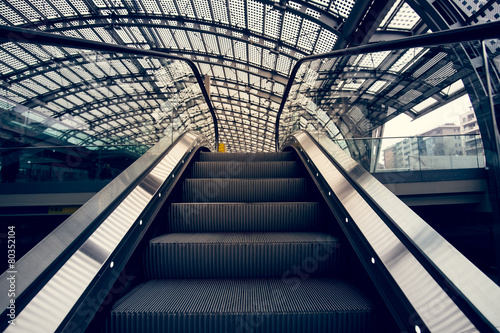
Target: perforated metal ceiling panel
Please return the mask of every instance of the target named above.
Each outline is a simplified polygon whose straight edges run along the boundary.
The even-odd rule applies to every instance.
[[[356,44],[362,26],[375,17],[378,24],[375,29],[363,31],[365,41],[397,38],[426,31],[425,24],[405,1],[316,0],[312,1],[224,0],[67,0],[37,1],[13,0],[0,2],[0,24],[28,28],[61,35],[149,50],[155,50],[183,56],[195,62],[201,74],[211,78],[210,94],[218,123],[219,141],[226,144],[228,151],[275,151],[274,136],[276,117],[290,72],[297,60],[307,55],[327,52],[337,48]],[[25,108],[14,117],[3,112],[4,126],[13,127],[29,124],[46,124],[45,134],[75,144],[154,143],[163,135],[190,128],[201,129],[210,137],[215,132],[207,119],[207,107],[187,68],[178,62],[95,52],[68,47],[8,42],[0,45],[1,103],[9,110]],[[385,68],[388,53],[355,58],[356,68],[402,72],[424,54],[426,50],[407,50],[391,60],[391,68]],[[369,94],[376,94],[388,83],[383,79],[369,83],[346,81],[342,88],[346,92],[357,90],[362,85]],[[443,68],[443,72],[427,79],[437,86],[440,75],[452,75],[451,68]],[[471,5],[457,4],[473,16],[480,7]],[[490,4],[495,9],[488,13],[488,19],[497,19],[498,5]]]

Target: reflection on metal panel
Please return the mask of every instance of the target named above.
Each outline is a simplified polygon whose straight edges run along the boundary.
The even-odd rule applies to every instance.
[[[443,332],[443,331],[458,332],[476,329],[474,325],[465,315],[447,293],[389,228],[373,209],[344,177],[306,133],[300,132],[295,136],[353,220],[347,223],[355,223],[379,258],[360,258],[375,265],[379,264],[378,259],[390,273],[430,331]],[[396,216],[398,226],[433,263],[465,296],[493,326],[500,326],[498,322],[500,291],[498,287],[414,213],[383,186],[336,146],[332,144],[332,149],[326,147],[353,180],[362,186],[372,198],[376,198],[376,203],[391,216]]]
[[[393,217],[398,227],[417,247],[446,277],[467,299],[494,327],[500,327],[500,288],[448,242],[385,187],[340,149],[337,145],[332,144],[325,147],[328,151],[355,182],[361,186],[371,198],[375,199],[378,206],[389,216]],[[436,298],[430,304],[436,304]]]
[[[15,326],[11,325],[4,332],[16,332],[55,331],[101,269],[108,261],[109,257],[155,195],[159,195],[158,190],[191,145],[196,139],[196,134],[189,133],[181,139],[150,173],[151,177],[146,177],[120,204],[96,230],[80,248],[69,259],[23,310],[17,316]],[[146,187],[143,183],[147,183]]]

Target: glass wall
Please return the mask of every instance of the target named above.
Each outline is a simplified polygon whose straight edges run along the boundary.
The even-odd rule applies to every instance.
[[[116,145],[114,146],[61,146],[27,147],[22,146],[6,148],[0,148],[2,159],[1,167],[1,183],[26,183],[56,181],[56,182],[71,181],[111,180],[124,170],[151,147],[146,145]]]
[[[337,143],[353,157],[372,172],[383,170],[422,170],[485,167],[484,148],[479,132],[486,129],[491,112],[484,96],[488,96],[486,81],[486,76],[477,71],[481,60],[481,41],[474,41],[460,44],[446,44],[429,47],[400,48],[388,46],[386,51],[373,52],[341,50],[336,53],[347,55],[316,57],[302,61],[297,71],[279,120],[279,144],[289,135],[300,128],[306,130],[318,140],[328,139]],[[412,133],[409,127],[407,138],[381,139],[384,135],[384,124],[404,113],[414,120],[431,113],[445,113],[448,104],[463,96],[468,96],[474,108],[461,120],[454,123],[438,122],[422,133]],[[490,67],[492,94],[497,93],[500,86],[497,63],[500,56],[500,41],[488,39],[486,50],[490,62],[495,65]]]
[[[0,139],[2,182],[18,182],[97,179],[117,174],[161,139],[169,140],[170,144],[181,134],[189,130],[200,131],[212,145],[216,142],[214,120],[202,91],[199,78],[186,61],[161,57],[94,51],[73,48],[21,43],[11,43],[16,52],[3,59],[12,66],[4,70],[18,72],[16,80],[5,83],[0,91],[0,117],[5,135]],[[25,65],[29,58],[30,66]]]
[[[368,171],[373,173],[382,172],[419,171],[485,168],[485,162],[484,149],[480,146],[481,140],[479,135],[433,136],[423,136],[390,138],[342,139],[331,141],[327,135],[320,135],[319,142],[324,146],[328,146],[330,141],[338,145],[348,153],[350,153],[350,147],[363,147],[366,152],[370,151],[371,155],[359,155],[351,156]]]

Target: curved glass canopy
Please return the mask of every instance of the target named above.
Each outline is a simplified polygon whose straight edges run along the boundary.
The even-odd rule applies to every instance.
[[[0,106],[3,132],[25,132],[38,141],[51,140],[66,144],[105,145],[128,143],[151,144],[176,130],[199,129],[215,144],[217,135],[228,151],[275,151],[275,126],[285,88],[294,65],[302,58],[352,46],[404,37],[452,27],[499,20],[500,6],[496,1],[439,1],[440,7],[430,1],[332,0],[297,1],[279,0],[56,0],[16,1],[0,2],[0,25],[32,29],[53,34],[145,50],[159,51],[188,59],[194,63],[204,79],[212,103],[206,104],[191,69],[183,61],[82,49],[71,46],[52,46],[34,42],[5,42],[0,45]],[[384,52],[350,58],[341,63],[332,60],[319,64],[318,70],[303,72],[304,81],[328,88],[317,101],[334,104],[324,116],[335,119],[348,102],[351,116],[370,114],[370,127],[358,122],[342,133],[350,136],[367,136],[372,129],[404,112],[416,118],[467,92],[460,78],[464,71],[454,65],[446,50],[414,49]],[[384,101],[364,109],[365,96],[379,96],[382,92]],[[491,45],[493,59],[498,55],[497,45]],[[399,108],[400,101],[412,101]],[[216,117],[210,119],[211,106]],[[453,21],[459,13],[461,22]],[[419,63],[419,73],[412,71]],[[405,88],[404,96],[398,93]]]

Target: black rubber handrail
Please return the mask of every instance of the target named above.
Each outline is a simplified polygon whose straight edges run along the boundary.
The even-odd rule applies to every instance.
[[[0,25],[0,42],[16,42],[42,44],[63,47],[70,47],[107,52],[114,52],[137,55],[150,56],[182,61],[186,62],[192,70],[210,111],[214,125],[215,147],[218,147],[219,138],[217,117],[209,95],[206,89],[201,75],[196,65],[192,60],[179,56],[173,55],[158,51],[147,50],[112,44],[53,34],[39,31],[20,28],[10,26]]]
[[[307,155],[307,168],[314,164],[316,175],[315,179],[322,188],[324,193],[331,191],[332,195],[324,196],[327,201],[336,201],[344,207],[342,212],[347,217],[351,214],[344,204],[348,200],[356,201],[356,205],[351,205],[351,211],[359,209],[358,204],[362,199],[370,208],[372,213],[380,218],[379,222],[369,217],[371,226],[367,234],[366,223],[363,231],[359,228],[357,218],[350,217],[350,223],[343,223],[343,218],[338,218],[343,231],[353,228],[352,233],[346,234],[348,238],[353,237],[355,250],[364,255],[360,258],[365,264],[371,250],[378,257],[376,261],[380,263],[380,243],[375,249],[366,237],[369,233],[373,240],[387,239],[383,236],[392,233],[403,247],[392,247],[394,258],[400,261],[404,260],[401,254],[404,247],[430,276],[438,288],[450,299],[469,321],[481,332],[498,332],[500,328],[497,314],[499,308],[497,300],[500,293],[500,288],[488,277],[456,250],[451,250],[452,246],[428,225],[416,214],[358,164],[352,162],[338,146],[337,152],[329,151],[304,130],[300,130],[288,136],[287,145],[299,148],[301,153]],[[401,316],[399,320],[407,330],[411,330],[410,322],[404,321],[414,314],[415,324],[425,324],[417,320],[417,315],[427,322],[434,322],[441,310],[440,316],[449,315],[447,307],[443,307],[438,311],[416,310],[422,313],[412,312],[413,303],[408,297],[411,307],[403,300],[411,294],[414,302],[420,291],[408,284],[404,285],[406,297],[399,293],[400,284],[391,278],[397,275],[403,280],[412,277],[387,265],[391,261],[385,252],[385,268],[377,272],[371,268],[378,269],[378,265],[369,264],[364,266],[370,269],[377,280],[393,285],[383,291],[388,294],[383,296],[385,300],[396,305],[392,310],[393,314]],[[335,176],[323,172],[328,166],[324,164],[324,160],[330,161],[331,167],[347,184],[336,188],[329,187],[330,182]],[[310,143],[308,147],[303,146],[303,140],[297,139],[298,135],[306,136]],[[337,199],[338,193],[350,193],[342,199]],[[375,225],[381,222],[387,226],[387,231]],[[468,282],[464,280],[461,269],[467,271]],[[322,164],[315,165],[319,155]],[[448,255],[444,266],[443,254]],[[383,270],[391,271],[388,276]],[[422,325],[418,330],[425,331]],[[352,195],[355,191],[359,198]],[[312,145],[317,150],[313,152]]]
[[[456,43],[485,39],[500,38],[500,21],[474,25],[471,26],[415,36],[390,41],[380,42],[338,50],[327,53],[308,56],[298,60],[292,69],[289,80],[285,88],[279,110],[276,118],[275,131],[275,143],[276,151],[279,151],[279,126],[280,118],[299,69],[302,64],[309,61],[338,57],[342,56],[396,50]]]

